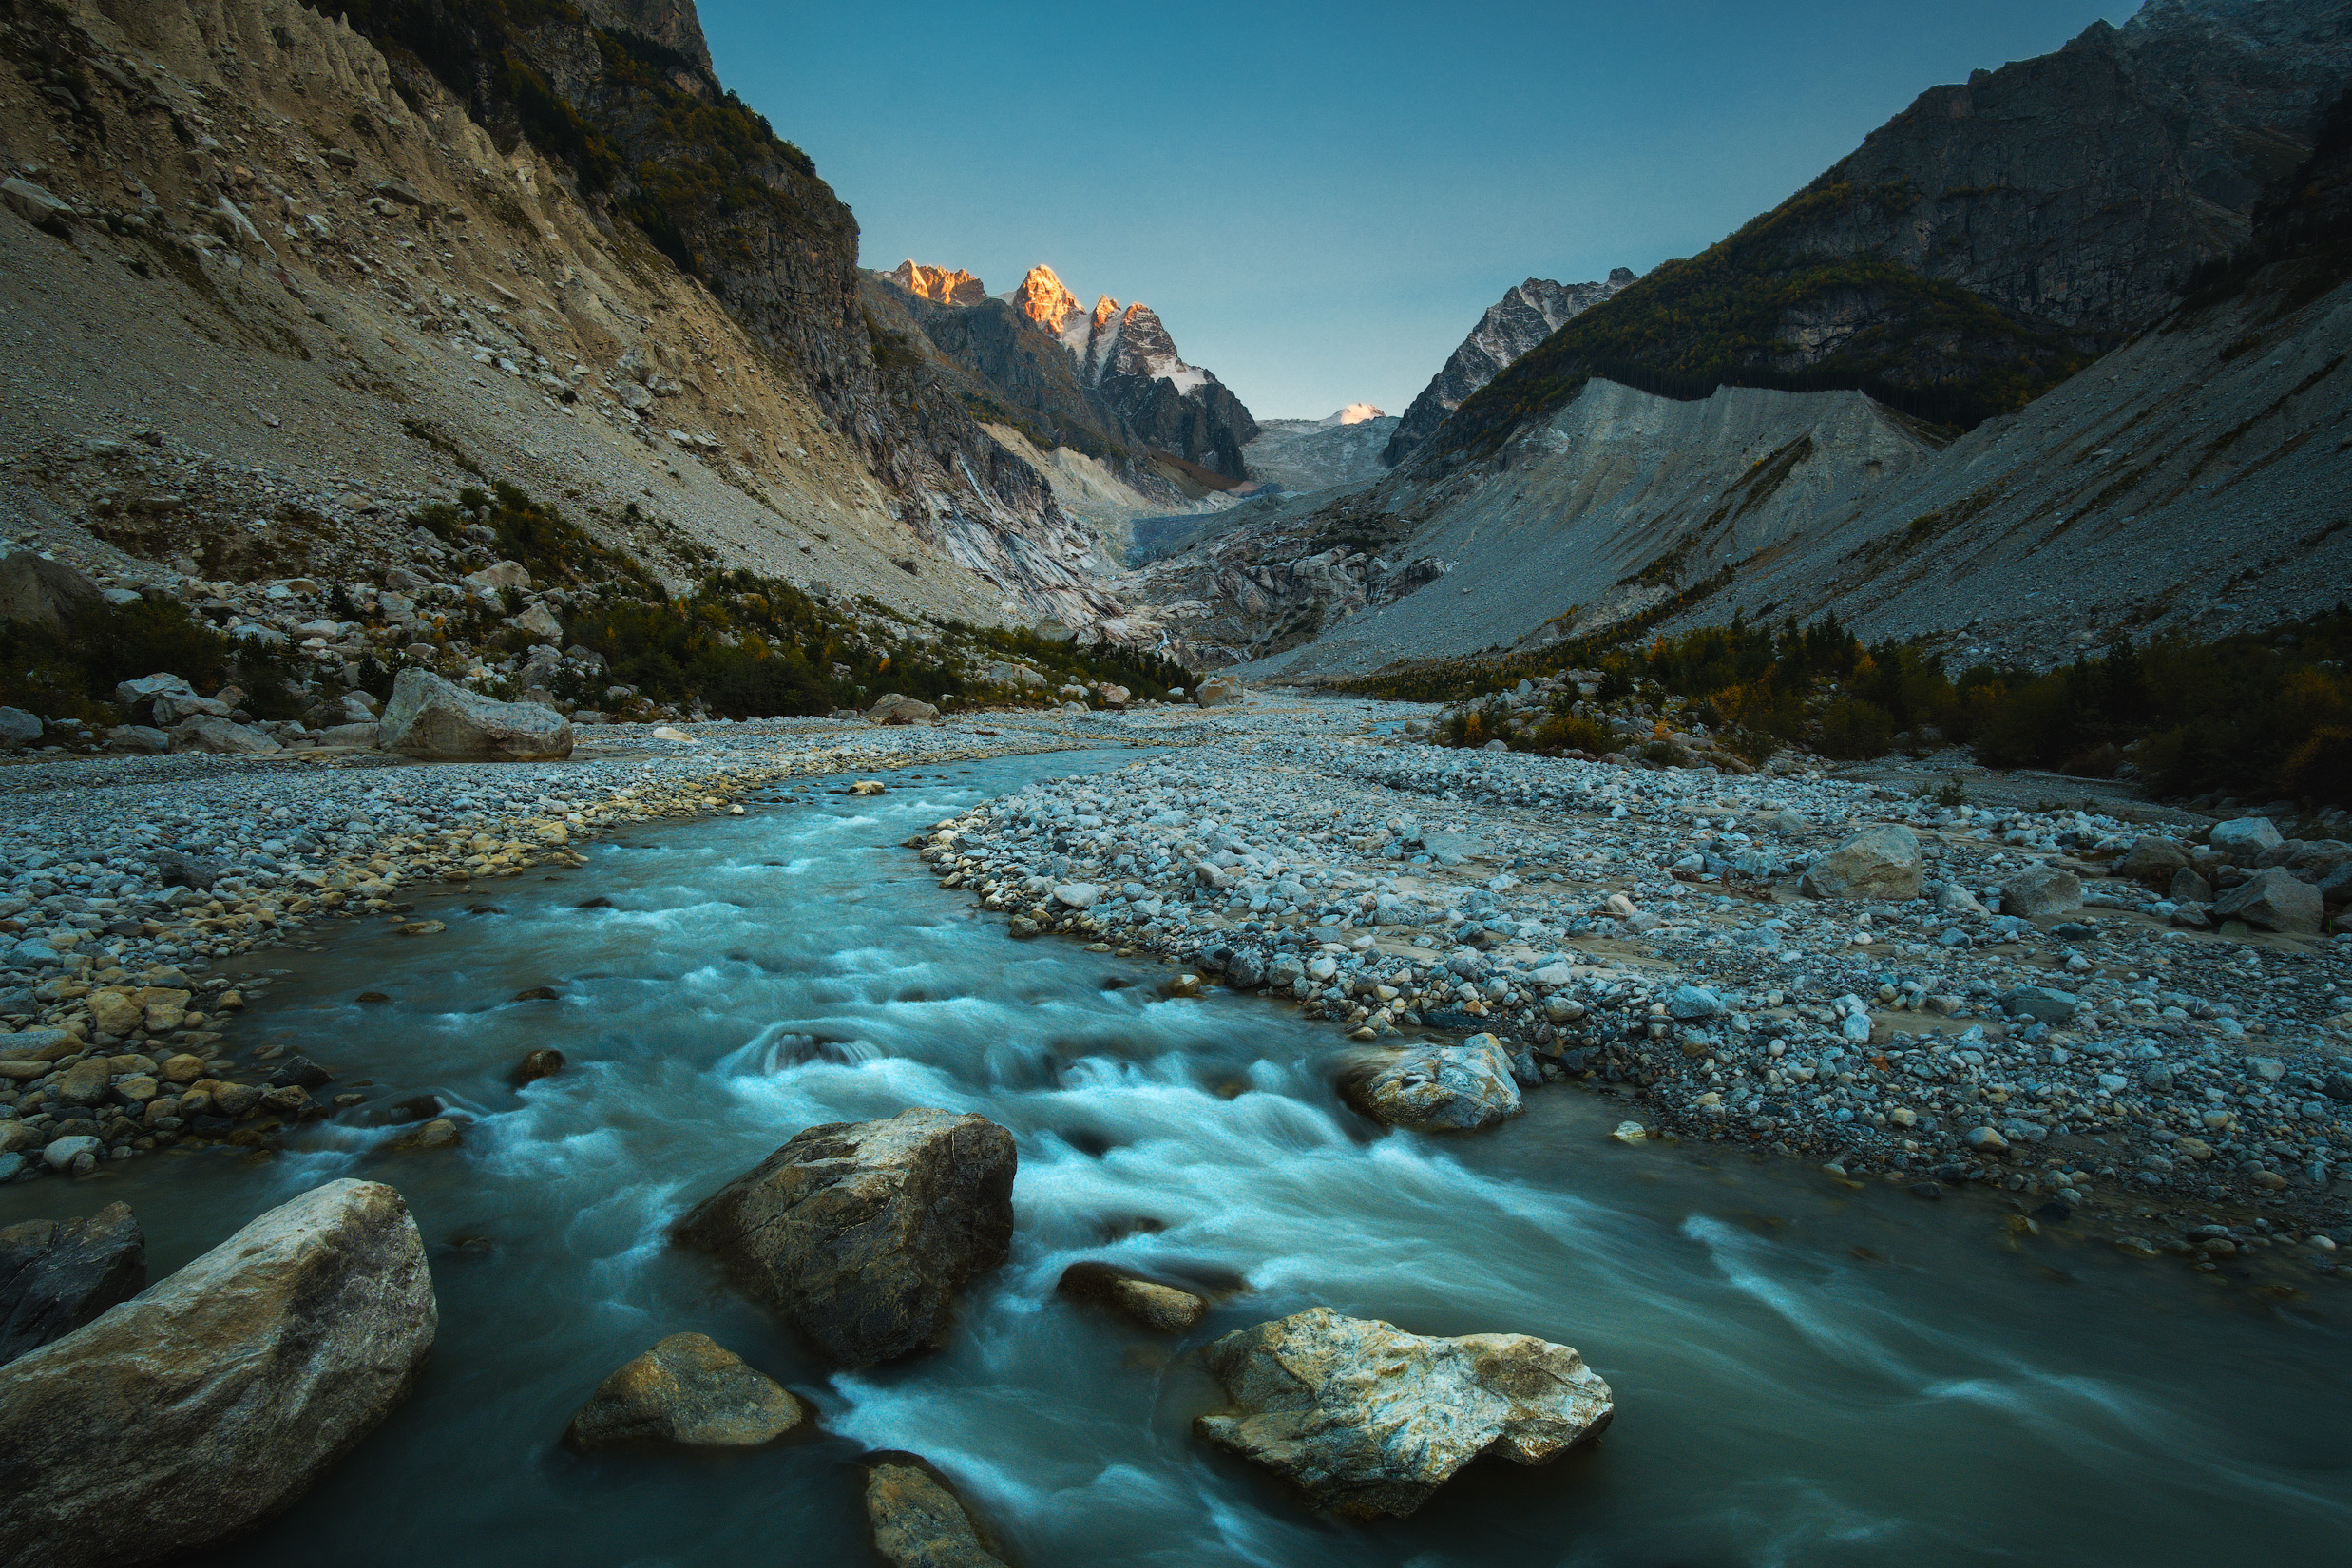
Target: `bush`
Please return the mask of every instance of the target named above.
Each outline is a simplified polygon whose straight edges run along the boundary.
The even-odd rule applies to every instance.
[[[119,682],[160,673],[178,674],[200,691],[211,692],[236,677],[249,689],[276,679],[259,650],[240,644],[193,616],[178,601],[141,601],[121,606],[94,601],[76,612],[61,634],[23,622],[0,623],[0,702],[54,718],[77,718],[95,723],[120,722],[112,693]]]
[[[1890,749],[1894,728],[1892,717],[1884,709],[1865,699],[1848,697],[1833,700],[1823,712],[1820,721],[1820,751],[1832,757],[1850,760],[1864,759],[1883,755]]]

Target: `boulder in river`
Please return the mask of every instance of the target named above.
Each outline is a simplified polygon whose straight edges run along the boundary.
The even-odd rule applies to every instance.
[[[949,1483],[913,1455],[889,1453],[870,1457],[866,1500],[875,1553],[893,1568],[1004,1568],[1003,1558],[993,1554]]]
[[[573,749],[572,728],[559,712],[534,703],[504,702],[477,694],[422,670],[411,668],[400,672],[379,722],[378,743],[383,749],[431,760],[538,761],[568,758]]]
[[[224,1541],[289,1505],[410,1394],[433,1342],[438,1318],[424,1247],[401,1195],[383,1184],[344,1178],[312,1190],[267,1213],[143,1294],[0,1368],[0,1539],[10,1542],[11,1568],[120,1568]]]
[[[805,1417],[798,1401],[780,1386],[702,1333],[689,1332],[670,1335],[605,1378],[569,1423],[564,1444],[577,1452],[628,1442],[662,1442],[690,1446],[753,1446],[770,1442],[799,1425]]]
[[[1198,1325],[1209,1304],[1199,1295],[1104,1262],[1090,1260],[1070,1265],[1061,1276],[1056,1289],[1061,1294],[1112,1310],[1141,1326],[1160,1332],[1182,1333]]]
[[[1448,1131],[1472,1131],[1493,1126],[1519,1114],[1523,1106],[1509,1057],[1494,1035],[1478,1033],[1457,1045],[1425,1044],[1375,1055],[1343,1075],[1338,1087],[1344,1098],[1366,1115],[1392,1125]]]
[[[1891,823],[1874,825],[1848,838],[1811,866],[1801,880],[1804,892],[1818,898],[1844,900],[1906,900],[1917,896],[1922,887],[1923,865],[1920,841],[1909,827]]]
[[[960,1292],[971,1279],[1004,1263],[1009,1252],[1016,1150],[1008,1131],[978,1116],[920,1107],[887,1119],[810,1127],[691,1212],[679,1228],[682,1241],[718,1255],[753,1291],[841,1366],[856,1367],[896,1359],[938,1344],[949,1329]]]
[[[143,1235],[128,1206],[118,1201],[87,1218],[29,1221],[0,1230],[0,1366],[86,1324],[108,1309],[134,1296],[146,1283]]]
[[[1614,1415],[1613,1392],[1572,1348],[1525,1335],[1491,1333],[1447,1338],[1415,1336],[1381,1321],[1349,1318],[1319,1307],[1223,1336],[1209,1348],[1207,1359],[1236,1408],[1196,1418],[1197,1435],[1266,1466],[1294,1484],[1310,1505],[1354,1520],[1408,1515],[1470,1460],[1489,1454],[1527,1464],[1541,1463],[1597,1434]]]

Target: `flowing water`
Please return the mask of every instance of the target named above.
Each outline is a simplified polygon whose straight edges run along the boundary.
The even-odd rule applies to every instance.
[[[434,911],[450,929],[424,942],[355,931],[289,978],[243,1027],[297,1044],[383,1103],[429,1092],[476,1117],[456,1151],[381,1152],[381,1133],[321,1124],[272,1160],[211,1150],[0,1191],[0,1223],[130,1200],[147,1231],[155,1278],[300,1189],[346,1174],[395,1183],[433,1249],[441,1333],[419,1393],[286,1516],[226,1553],[241,1565],[867,1563],[857,1454],[908,1448],[945,1469],[1022,1564],[2118,1564],[2352,1561],[2352,1416],[2344,1313],[2330,1300],[2271,1300],[2059,1236],[2011,1239],[1992,1203],[1935,1203],[1725,1150],[1610,1143],[1623,1102],[1561,1087],[1534,1094],[1524,1118],[1471,1140],[1375,1136],[1330,1093],[1336,1036],[1255,998],[1167,999],[1164,966],[1010,939],[962,894],[940,890],[900,841],[965,805],[1042,774],[1125,762],[1124,755],[1007,759],[897,779],[882,798],[812,794],[595,848],[584,870],[507,880]],[[1220,1292],[1195,1340],[1318,1303],[1425,1332],[1524,1331],[1576,1346],[1616,1388],[1619,1413],[1605,1439],[1549,1466],[1474,1465],[1411,1520],[1370,1528],[1323,1522],[1188,1432],[1216,1390],[1179,1348],[1057,1299],[1053,1281],[1076,1258],[1107,1257]],[[976,1111],[1012,1128],[1021,1145],[1013,1262],[975,1293],[949,1348],[880,1371],[833,1378],[665,1230],[687,1206],[811,1123],[883,1117],[913,1104]],[[815,1404],[826,1434],[749,1453],[570,1455],[555,1439],[603,1375],[669,1332],[705,1330]],[[535,1046],[561,1047],[570,1069],[518,1092],[505,1074]],[[546,985],[559,1001],[507,1000]]]

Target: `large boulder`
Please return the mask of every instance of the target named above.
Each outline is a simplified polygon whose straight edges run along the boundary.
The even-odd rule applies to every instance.
[[[378,744],[384,749],[425,759],[516,761],[554,760],[570,756],[573,745],[572,726],[557,711],[532,703],[509,703],[484,697],[424,671],[411,668],[401,671],[378,725]]]
[[[1004,1568],[1002,1559],[989,1551],[976,1525],[950,1486],[913,1455],[880,1454],[869,1461],[866,1502],[875,1553],[892,1568]]]
[[[2143,835],[2135,840],[2131,849],[2113,867],[2113,874],[2160,890],[2169,887],[2179,870],[2190,868],[2190,858],[2185,850],[2171,839],[2151,835]]]
[[[571,1420],[563,1441],[576,1452],[629,1442],[660,1442],[690,1446],[751,1446],[768,1443],[797,1426],[805,1417],[798,1401],[779,1385],[704,1334],[690,1332],[670,1335],[608,1376]]]
[[[1410,1514],[1462,1466],[1483,1454],[1537,1464],[1600,1432],[1615,1412],[1611,1389],[1572,1348],[1517,1333],[1440,1338],[1412,1335],[1384,1322],[1349,1318],[1319,1307],[1223,1336],[1209,1347],[1208,1361],[1236,1408],[1196,1418],[1197,1435],[1266,1466],[1294,1484],[1310,1505],[1354,1520]]]
[[[78,611],[102,600],[102,590],[75,568],[30,551],[17,550],[0,558],[0,621],[27,623],[54,631],[62,630]]]
[[[45,721],[37,715],[12,706],[0,706],[0,747],[18,748],[33,746],[40,742],[46,731]]]
[[[2237,919],[2256,928],[2287,934],[2317,934],[2325,917],[2323,895],[2315,885],[2302,881],[2285,868],[2270,868],[2253,873],[2247,881],[2222,893],[2211,906],[2216,920]]]
[[[1195,689],[1194,699],[1196,704],[1205,707],[1240,704],[1245,700],[1246,693],[1242,680],[1236,676],[1219,675],[1205,679]]]
[[[940,716],[938,708],[930,704],[894,692],[882,697],[866,712],[865,717],[872,723],[883,725],[928,724],[937,721]]]
[[[1011,1134],[983,1118],[922,1107],[876,1122],[823,1124],[802,1131],[755,1168],[698,1205],[679,1226],[681,1240],[718,1255],[750,1289],[840,1366],[865,1367],[908,1355],[944,1340],[963,1287],[1008,1257],[1017,1157]]]
[[[199,752],[230,755],[271,755],[284,750],[277,740],[264,732],[218,716],[201,715],[181,720],[168,733],[168,744],[172,752]]]
[[[2284,841],[2275,824],[2266,816],[2248,816],[2215,824],[2209,832],[2209,842],[2212,850],[2237,864],[2249,864],[2263,851],[2278,847]]]
[[[134,1296],[146,1283],[143,1235],[127,1205],[116,1202],[89,1217],[59,1221],[36,1220],[0,1229],[0,1366],[85,1325],[108,1309]]]
[[[1813,897],[1843,900],[1907,900],[1918,895],[1922,881],[1922,856],[1919,841],[1912,830],[1900,824],[1878,824],[1854,834],[1812,865],[1802,878],[1803,890]]]
[[[2069,871],[2044,864],[2035,864],[2023,870],[2000,883],[2002,913],[2032,919],[2063,916],[2082,908],[2082,889],[2078,878]]]
[[[1344,1098],[1365,1114],[1388,1124],[1442,1131],[1472,1131],[1493,1126],[1519,1114],[1523,1106],[1507,1054],[1493,1034],[1477,1034],[1457,1044],[1423,1044],[1377,1056],[1342,1076],[1339,1087]]]
[[[289,1505],[411,1392],[431,1346],[438,1319],[424,1247],[400,1195],[382,1184],[342,1178],[275,1208],[144,1293],[0,1369],[0,1539],[10,1543],[11,1568],[123,1568],[229,1539]]]

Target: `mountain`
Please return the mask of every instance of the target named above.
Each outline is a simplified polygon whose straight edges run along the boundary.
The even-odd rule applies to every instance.
[[[1009,298],[1013,308],[1045,333],[1061,339],[1079,366],[1083,378],[1138,444],[1149,449],[1167,452],[1237,481],[1250,478],[1240,449],[1257,434],[1257,426],[1245,406],[1208,371],[1184,362],[1157,313],[1139,301],[1122,307],[1109,295],[1100,296],[1091,312],[1080,311],[1078,298],[1047,266],[1040,265],[1027,274]]]
[[[152,5],[0,0],[13,70],[0,77],[0,136],[43,155],[15,168],[31,190],[1,222],[0,310],[40,353],[7,366],[0,427],[14,450],[70,451],[144,432],[190,476],[166,510],[129,508],[124,458],[10,470],[10,506],[59,531],[109,529],[92,547],[211,569],[375,573],[426,559],[400,521],[406,507],[495,477],[522,483],[679,583],[738,565],[927,614],[1095,623],[1117,613],[1090,542],[1058,507],[1050,484],[871,329],[860,305],[855,220],[803,155],[717,82],[693,8],[677,0],[599,0],[583,9],[469,0],[355,0],[334,21],[286,0],[165,0]],[[40,230],[19,220],[53,199]]]
[[[1314,491],[1376,476],[1385,468],[1384,453],[1391,443],[1400,421],[1369,404],[1351,404],[1322,420],[1267,420],[1260,423],[1259,433],[1243,448],[1242,455],[1252,479],[1294,492]]]
[[[1573,317],[1635,281],[1634,272],[1617,267],[1605,281],[1566,285],[1532,277],[1510,290],[1482,315],[1482,319],[1408,408],[1393,432],[1382,457],[1392,468],[1414,457],[1463,402]]]
[[[2059,51],[1931,89],[1801,192],[1694,258],[1667,263],[1548,337],[1465,402],[1424,454],[1491,449],[1520,425],[1548,417],[1596,373],[1673,396],[1701,397],[1717,385],[1861,389],[1923,417],[1962,426],[2020,408],[2171,309],[2188,274],[2244,243],[2256,193],[2303,156],[2316,113],[2352,73],[2352,0],[2151,0],[2120,29],[2097,22]]]
[[[963,307],[978,305],[987,296],[985,286],[978,277],[967,272],[925,266],[908,259],[887,276],[901,288],[919,297],[937,304]]]

